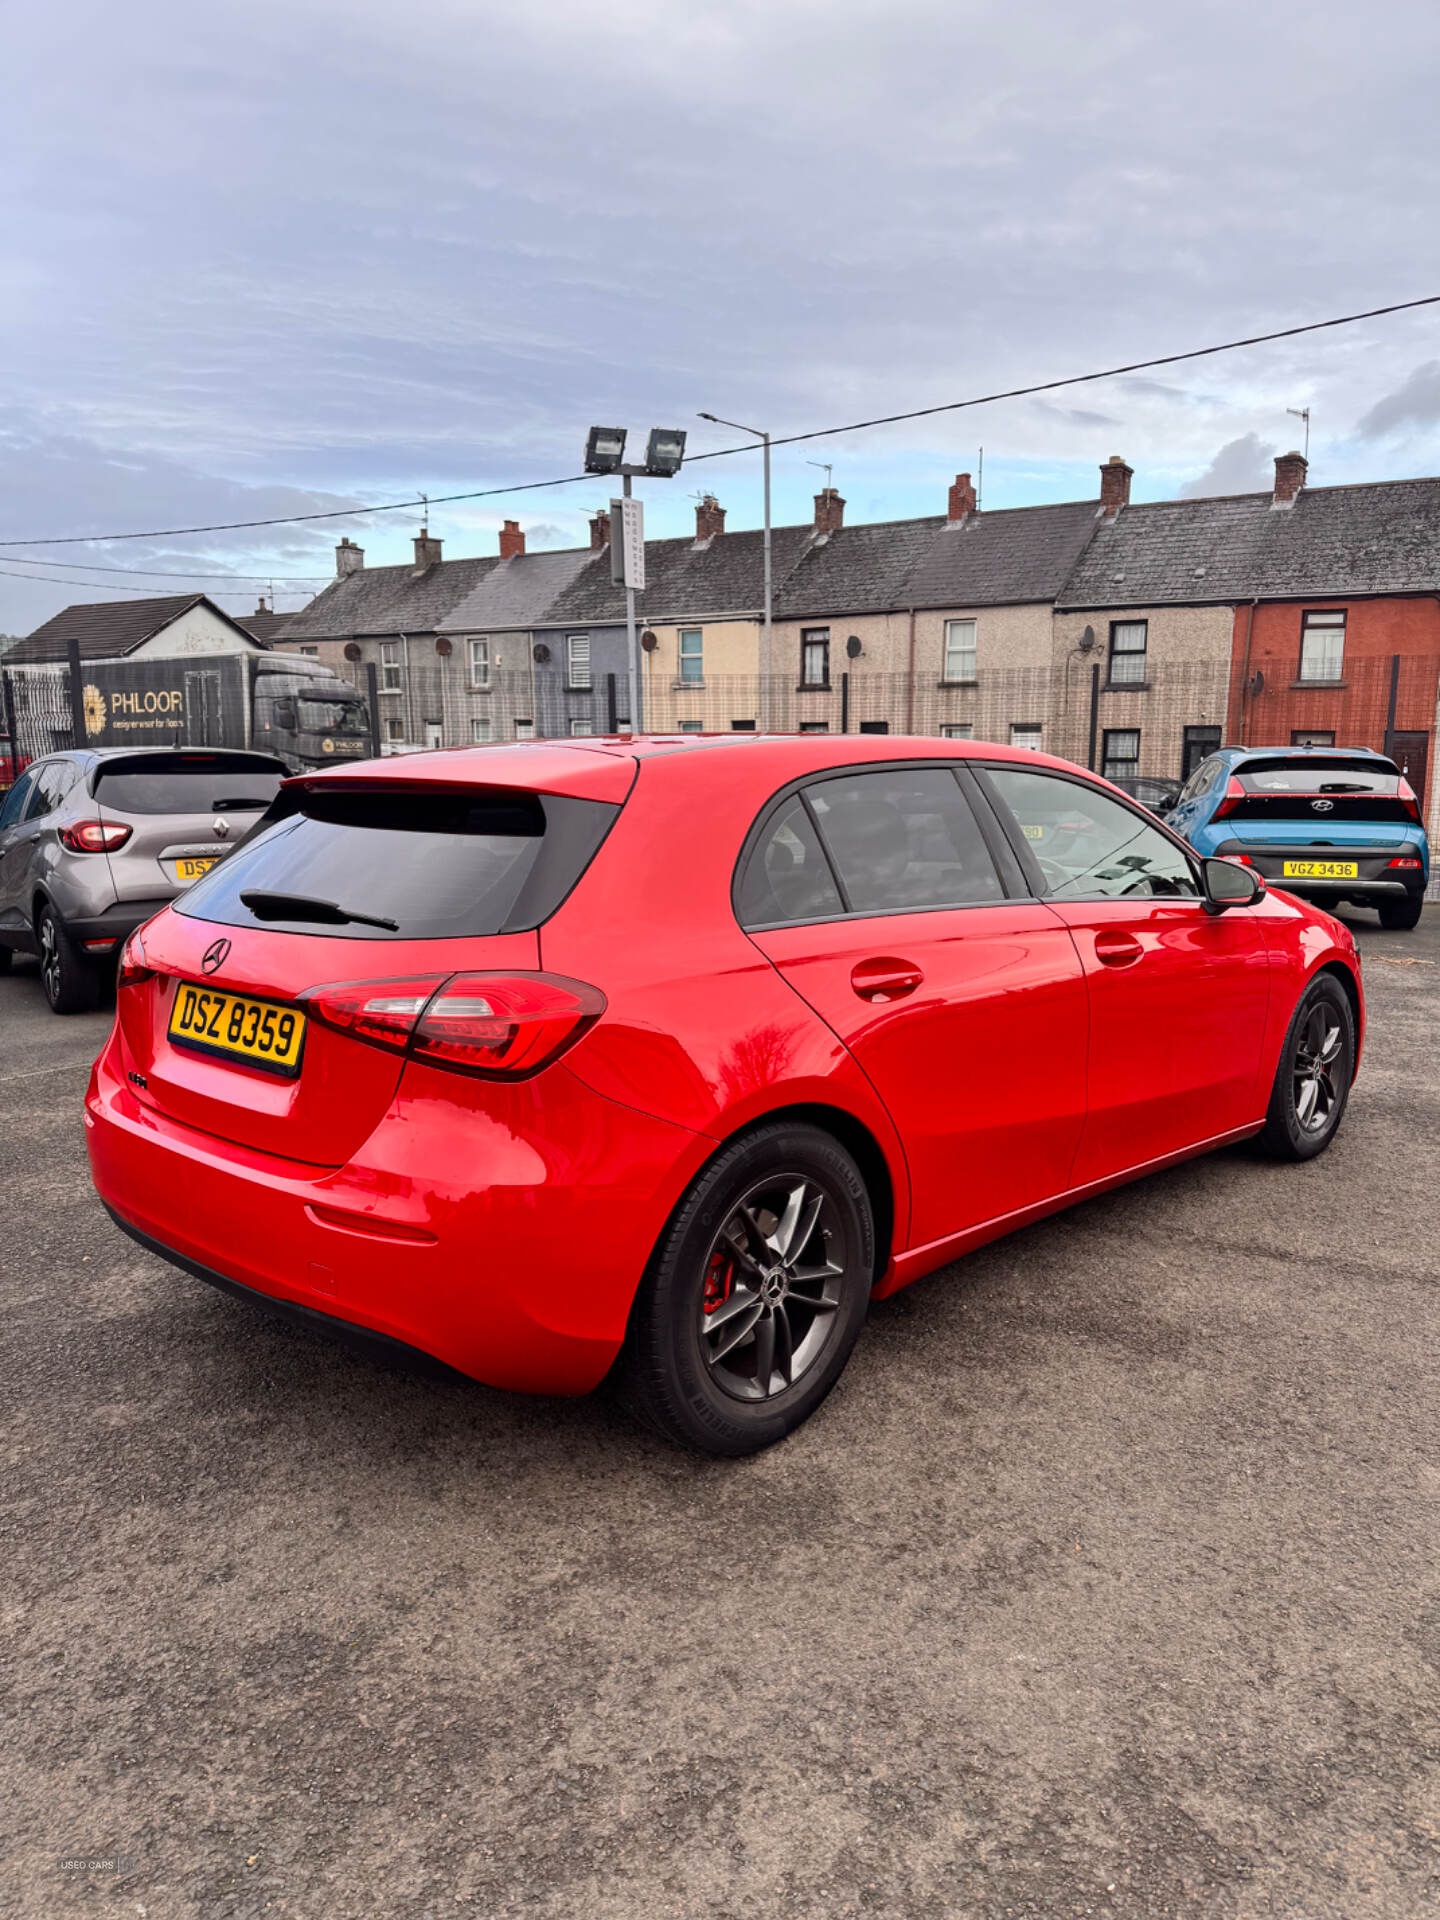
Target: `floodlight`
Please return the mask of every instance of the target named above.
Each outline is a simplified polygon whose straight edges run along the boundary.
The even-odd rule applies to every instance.
[[[672,477],[682,466],[686,437],[685,430],[652,429],[648,438],[644,472],[653,477]]]
[[[604,474],[618,471],[622,465],[626,440],[626,430],[621,428],[591,427],[587,436],[584,464],[586,473]]]

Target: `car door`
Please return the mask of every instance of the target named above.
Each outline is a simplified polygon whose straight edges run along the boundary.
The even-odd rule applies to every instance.
[[[0,930],[9,927],[28,927],[28,912],[22,898],[31,854],[40,829],[37,822],[26,822],[25,816],[35,795],[39,766],[32,766],[13,784],[0,807]]]
[[[982,824],[955,765],[912,763],[823,774],[774,804],[751,837],[737,898],[743,925],[786,980],[844,1042],[885,1103],[903,1144],[912,1184],[910,1246],[920,1248],[1064,1192],[1083,1123],[1086,989],[1070,935],[1032,896],[993,821]]]
[[[1264,1103],[1258,1076],[1268,1002],[1268,951],[1254,913],[1242,908],[1215,914],[1203,898],[1194,857],[1138,810],[1080,777],[1008,764],[990,764],[981,775],[1019,856],[1027,861],[1044,900],[1073,938],[1085,974],[1089,1013],[1087,1115],[1072,1179],[1080,1186],[1204,1142],[1262,1118]]]

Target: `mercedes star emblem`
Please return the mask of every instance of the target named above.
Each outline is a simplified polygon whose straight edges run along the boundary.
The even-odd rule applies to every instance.
[[[225,960],[231,948],[231,940],[223,937],[213,942],[204,953],[201,964],[203,972],[209,975],[218,970]]]

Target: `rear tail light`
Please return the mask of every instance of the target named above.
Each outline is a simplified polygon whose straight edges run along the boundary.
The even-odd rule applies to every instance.
[[[1215,812],[1214,818],[1222,818],[1234,811],[1238,804],[1247,797],[1244,787],[1238,778],[1232,775],[1228,782],[1225,794]]]
[[[108,853],[116,851],[128,841],[132,833],[131,826],[97,820],[85,820],[60,830],[59,837],[63,845],[71,851],[81,853]]]
[[[1398,798],[1408,814],[1417,824],[1421,824],[1421,815],[1418,799],[1408,780],[1402,776],[1397,789]]]
[[[154,970],[149,966],[140,929],[136,929],[129,937],[122,950],[117,971],[117,989],[140,984],[154,977]]]
[[[1241,864],[1251,867],[1255,867],[1256,863],[1251,855],[1240,852],[1233,852],[1218,856],[1234,863]]]
[[[531,1076],[572,1046],[605,1009],[605,998],[594,986],[546,973],[471,973],[343,983],[316,987],[297,997],[307,1016],[349,1037],[449,1069],[487,1078],[517,1079]]]
[[[1421,860],[1416,857],[1397,857],[1391,859],[1387,864],[1389,869],[1419,870],[1422,866]]]

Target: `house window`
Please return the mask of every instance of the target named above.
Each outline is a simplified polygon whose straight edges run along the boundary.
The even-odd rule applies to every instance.
[[[576,718],[571,720],[569,724],[569,732],[571,737],[592,737],[594,732],[593,720]]]
[[[469,643],[470,686],[474,689],[487,689],[490,685],[490,648],[488,638],[472,638]]]
[[[973,682],[977,677],[976,654],[976,621],[972,619],[946,620],[942,680],[948,684]]]
[[[1043,725],[1034,723],[1017,723],[1010,726],[1010,742],[1012,746],[1037,751],[1042,750],[1043,740]]]
[[[1342,676],[1346,618],[1344,609],[1307,612],[1303,615],[1299,679],[1304,682],[1339,682]]]
[[[1140,731],[1136,729],[1108,730],[1103,733],[1103,749],[1102,772],[1104,777],[1118,782],[1138,776],[1140,749]]]
[[[1221,744],[1222,732],[1218,726],[1197,726],[1185,726],[1183,733],[1183,750],[1181,776],[1182,785],[1188,782],[1191,775],[1205,759],[1218,750]]]
[[[703,628],[681,629],[678,635],[678,679],[686,684],[699,684],[703,682]]]
[[[801,629],[801,668],[800,683],[801,689],[828,690],[830,685],[829,665],[830,634],[828,627]]]
[[[401,690],[402,681],[401,652],[399,642],[387,642],[381,644],[381,690],[387,692],[397,692]]]
[[[398,717],[388,717],[385,722],[386,738],[391,743],[402,743],[404,739],[404,721]]]
[[[586,634],[572,634],[567,637],[567,684],[569,688],[588,690],[591,686],[590,636]]]
[[[962,740],[972,740],[974,736],[973,723],[948,723],[941,726],[940,733],[942,738]]]
[[[888,734],[890,730],[889,720],[878,720],[860,721],[858,731],[863,734]]]
[[[535,739],[535,724],[533,719],[526,719],[517,718],[514,723],[514,736],[517,741],[526,741]]]
[[[493,737],[492,719],[489,715],[473,716],[470,723],[472,744],[476,745],[489,743]]]
[[[703,731],[703,722],[699,720],[682,720],[679,724],[679,731],[683,733],[699,733]]]
[[[318,657],[318,646],[313,645],[305,646],[301,645],[297,650],[301,656],[312,657]]]
[[[1145,683],[1148,636],[1148,620],[1116,621],[1110,623],[1109,684],[1113,686],[1141,685]]]
[[[801,721],[799,729],[800,733],[827,733],[829,729],[829,722],[822,720]]]
[[[1297,747],[1309,747],[1327,748],[1335,746],[1335,734],[1333,730],[1323,730],[1304,729],[1291,731],[1290,744]]]
[[[757,730],[757,724],[754,718],[749,719],[732,719],[730,726],[732,731],[753,732]]]

